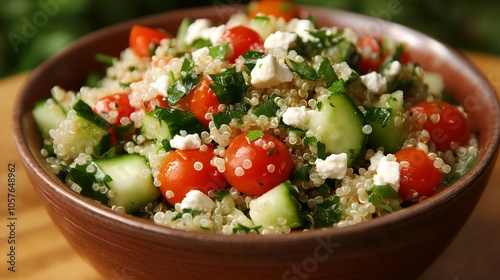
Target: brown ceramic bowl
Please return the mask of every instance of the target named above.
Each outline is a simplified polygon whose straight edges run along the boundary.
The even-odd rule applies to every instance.
[[[427,69],[440,72],[444,76],[446,87],[469,114],[473,131],[478,134],[480,151],[477,163],[467,174],[446,190],[418,204],[381,218],[349,227],[295,233],[284,236],[227,236],[170,229],[141,219],[120,214],[72,192],[52,174],[40,153],[40,142],[30,113],[36,100],[49,96],[51,87],[58,84],[67,89],[79,89],[89,71],[101,67],[92,59],[95,53],[117,54],[127,46],[128,33],[132,23],[160,27],[175,33],[180,22],[186,15],[192,18],[208,17],[220,23],[241,7],[212,6],[204,8],[169,12],[120,24],[88,35],[46,62],[34,71],[19,94],[14,110],[13,135],[31,181],[53,221],[77,252],[103,274],[111,278],[136,279],[369,279],[406,279],[415,277],[431,264],[450,242],[466,221],[481,195],[490,175],[500,142],[500,107],[494,90],[472,64],[457,52],[426,36],[402,26],[355,14],[321,8],[305,8],[318,18],[320,25],[350,26],[359,32],[391,37],[409,43],[413,57]]]

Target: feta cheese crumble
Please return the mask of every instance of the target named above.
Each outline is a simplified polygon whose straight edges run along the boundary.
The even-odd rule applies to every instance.
[[[330,155],[324,160],[318,158],[315,162],[317,171],[320,176],[324,179],[343,179],[347,172],[347,162],[348,158],[346,153],[339,154],[334,154]]]
[[[338,77],[344,81],[344,82],[348,81],[351,76],[353,72],[353,69],[344,61],[345,62],[338,63],[333,65],[333,68]]]
[[[170,86],[170,80],[168,76],[164,75],[158,77],[158,79],[150,84],[150,87],[158,92],[164,96],[168,95],[167,94],[167,90]]]
[[[181,209],[189,209],[203,212],[207,213],[212,211],[212,210],[215,206],[215,202],[209,197],[202,192],[198,190],[192,190],[187,193],[185,198],[182,200],[181,205]]]
[[[374,182],[374,185],[389,185],[396,191],[398,191],[400,183],[400,164],[396,160],[395,156],[391,154],[384,156],[382,152],[378,151],[370,160],[371,164],[368,169],[371,170],[376,170],[376,173],[373,178]]]
[[[367,87],[368,91],[374,94],[382,94],[386,92],[387,90],[387,82],[386,78],[381,75],[380,73],[374,72],[370,72],[370,73],[363,75],[360,77],[363,84]]]
[[[289,32],[278,31],[268,36],[264,43],[264,48],[267,49],[281,49],[288,50],[291,45],[295,42],[297,38],[297,34]]]
[[[285,124],[298,128],[304,128],[308,123],[315,111],[313,110],[308,110],[305,106],[302,106],[298,107],[288,107],[282,116],[282,119]]]
[[[251,72],[251,84],[258,88],[266,88],[276,86],[282,83],[289,82],[293,79],[293,73],[285,63],[284,60],[279,60],[274,56],[268,55],[263,58],[257,60],[256,65]]]
[[[316,42],[320,39],[311,35],[309,31],[315,31],[316,29],[312,21],[311,21],[307,19],[292,19],[288,25],[289,32],[290,31],[294,32],[305,42]]]
[[[188,26],[184,40],[186,44],[191,45],[196,39],[203,38],[207,39],[207,37],[203,35],[207,33],[204,32],[209,29],[212,25],[211,21],[207,19],[197,19],[192,23]]]
[[[201,146],[201,139],[199,135],[197,134],[189,134],[185,136],[177,135],[175,135],[170,141],[170,143],[171,147],[177,149],[182,150],[199,149]]]
[[[402,66],[400,62],[398,61],[393,61],[389,66],[388,68],[383,70],[383,74],[386,78],[388,81],[392,81],[395,78],[400,74],[402,70]]]

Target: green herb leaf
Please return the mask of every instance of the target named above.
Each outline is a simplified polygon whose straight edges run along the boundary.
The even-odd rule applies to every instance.
[[[163,139],[162,142],[162,146],[165,151],[168,152],[173,150],[172,146],[170,145],[170,141],[166,139]]]
[[[328,88],[332,86],[334,82],[338,80],[338,78],[328,58],[325,58],[321,63],[318,69],[317,74],[319,77],[323,76],[326,83],[326,87],[328,87]]]
[[[342,213],[341,207],[339,206],[340,200],[339,196],[334,195],[327,198],[321,203],[316,205],[312,215],[314,222],[314,227],[317,228],[329,227],[336,223],[340,221]]]
[[[103,130],[107,131],[109,128],[110,124],[103,118],[94,112],[90,106],[82,100],[78,100],[73,106],[73,108],[78,116],[79,116],[97,126]]]
[[[239,103],[242,101],[247,89],[243,75],[241,72],[237,72],[235,66],[221,73],[217,74],[210,75],[213,81],[213,83],[209,85],[214,91],[218,99],[219,103],[224,104],[234,104]]]
[[[260,138],[265,135],[264,134],[263,131],[259,130],[252,130],[248,132],[246,137],[249,142],[252,142]]]
[[[310,171],[312,167],[313,166],[308,164],[294,170],[292,174],[293,177],[302,181],[306,181],[310,180],[309,175],[310,175]]]
[[[201,123],[191,112],[177,109],[173,108],[162,107],[158,107],[153,113],[154,117],[164,121],[168,126],[173,135],[178,133],[182,130],[186,131],[189,135],[195,133],[199,134],[204,131],[205,131],[205,127]]]
[[[237,109],[233,110],[229,110],[227,107],[226,111],[219,113],[213,115],[213,121],[217,128],[220,128],[223,124],[228,124],[232,121],[230,120],[241,118],[246,112],[246,110],[242,108]]]
[[[258,59],[262,58],[264,54],[263,52],[252,51],[248,51],[242,56],[244,59],[244,64],[247,68],[249,72],[252,71],[255,66]]]
[[[178,80],[168,88],[167,93],[166,99],[170,105],[174,105],[182,98],[186,95],[199,84],[199,78],[193,70],[194,66],[194,62],[191,62],[185,58],[181,67],[181,74],[179,80]]]
[[[345,93],[344,82],[344,81],[340,79],[336,81],[329,87],[329,91],[333,94],[338,93]]]
[[[201,38],[197,38],[199,39],[195,39],[195,40],[192,44],[193,48],[195,49],[199,49],[204,47],[208,47],[212,46],[212,44],[210,40]]]
[[[392,110],[391,108],[373,107],[365,107],[366,112],[365,117],[367,123],[372,124],[379,124],[383,127],[382,128],[386,126],[389,122],[391,118]]]
[[[379,186],[374,186],[368,191],[369,197],[369,201],[373,203],[377,207],[389,212],[393,212],[402,209],[400,205],[401,201],[397,193],[391,186],[387,185],[381,185]]]
[[[324,160],[327,157],[326,146],[325,144],[319,141],[317,143],[317,157]]]
[[[254,231],[258,233],[259,230],[262,226],[248,227],[243,225],[239,223],[238,222],[237,226],[233,227],[233,233],[237,233],[241,231],[247,233]]]
[[[305,62],[304,63],[300,63],[292,60],[289,60],[290,63],[292,67],[290,69],[294,72],[298,74],[301,78],[308,80],[314,81],[318,79],[318,76],[316,72],[312,66]]]
[[[202,212],[198,210],[188,209],[182,209],[182,211],[177,214],[173,219],[173,220],[177,220],[182,218],[183,214],[189,214],[194,218],[196,216],[200,215]]]
[[[209,54],[212,58],[217,59],[223,60],[225,58],[229,44],[229,42],[225,42],[210,48],[209,53]]]
[[[275,117],[279,107],[274,101],[276,95],[272,95],[267,101],[259,105],[253,109],[253,114],[259,116],[263,115],[267,117]]]
[[[216,191],[215,190],[215,195],[216,199],[218,202],[222,202],[223,199],[228,195],[229,195],[229,191],[226,189],[222,189],[224,190]]]
[[[297,134],[304,135],[306,134],[306,130],[301,129],[293,127],[289,125],[282,123],[280,123],[279,126],[279,128],[285,129],[288,132],[292,132]]]

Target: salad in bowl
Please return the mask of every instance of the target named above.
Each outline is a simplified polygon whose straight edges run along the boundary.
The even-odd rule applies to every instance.
[[[450,185],[474,165],[479,150],[476,135],[470,131],[467,112],[450,98],[439,74],[425,71],[411,56],[411,46],[388,37],[362,36],[349,27],[319,26],[313,15],[308,15],[289,2],[290,9],[280,10],[265,7],[264,1],[234,15],[224,23],[202,18],[185,18],[174,35],[152,26],[135,25],[130,29],[129,45],[118,57],[96,52],[95,58],[108,64],[104,74],[89,73],[87,82],[75,92],[55,85],[50,98],[39,100],[33,110],[33,116],[43,140],[42,154],[52,170],[70,189],[121,212],[147,219],[154,223],[180,229],[227,234],[284,234],[321,228],[349,226],[389,214],[424,200]]]

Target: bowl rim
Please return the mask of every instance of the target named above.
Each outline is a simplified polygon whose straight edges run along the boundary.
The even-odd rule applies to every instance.
[[[203,13],[213,11],[213,7],[192,8],[169,11],[130,20],[103,28],[81,37],[69,46],[44,62],[33,71],[25,81],[15,100],[12,119],[12,135],[19,153],[24,164],[34,170],[40,178],[56,192],[73,203],[81,206],[95,217],[104,223],[113,222],[116,227],[123,229],[142,229],[144,235],[157,236],[161,235],[184,240],[203,240],[214,242],[255,244],[256,239],[261,244],[280,243],[284,241],[303,241],[307,239],[340,236],[347,236],[362,231],[367,231],[379,228],[386,228],[391,225],[396,224],[401,220],[412,218],[446,203],[467,190],[475,178],[487,172],[498,153],[500,142],[500,125],[498,121],[492,131],[492,137],[488,140],[489,145],[479,150],[489,152],[480,157],[473,168],[452,185],[444,189],[430,198],[409,207],[375,219],[346,227],[315,230],[284,235],[227,235],[174,229],[137,217],[118,213],[103,205],[97,203],[72,191],[53,174],[49,174],[42,166],[44,162],[42,155],[32,153],[27,140],[23,131],[23,120],[26,114],[22,111],[26,97],[30,95],[29,86],[35,78],[48,69],[65,55],[86,44],[86,41],[90,41],[126,28],[134,24],[174,14],[181,11],[190,13],[194,12]],[[490,83],[472,62],[459,52],[420,32],[398,24],[351,12],[333,9],[328,9],[332,14],[353,17],[359,19],[373,21],[382,21],[389,25],[431,41],[450,52],[459,59],[459,63],[467,67],[483,85],[482,91],[492,98],[497,101],[496,108],[496,115],[500,117],[500,107],[495,90]],[[310,13],[326,9],[321,7],[301,6]],[[243,7],[235,7],[239,10]]]

